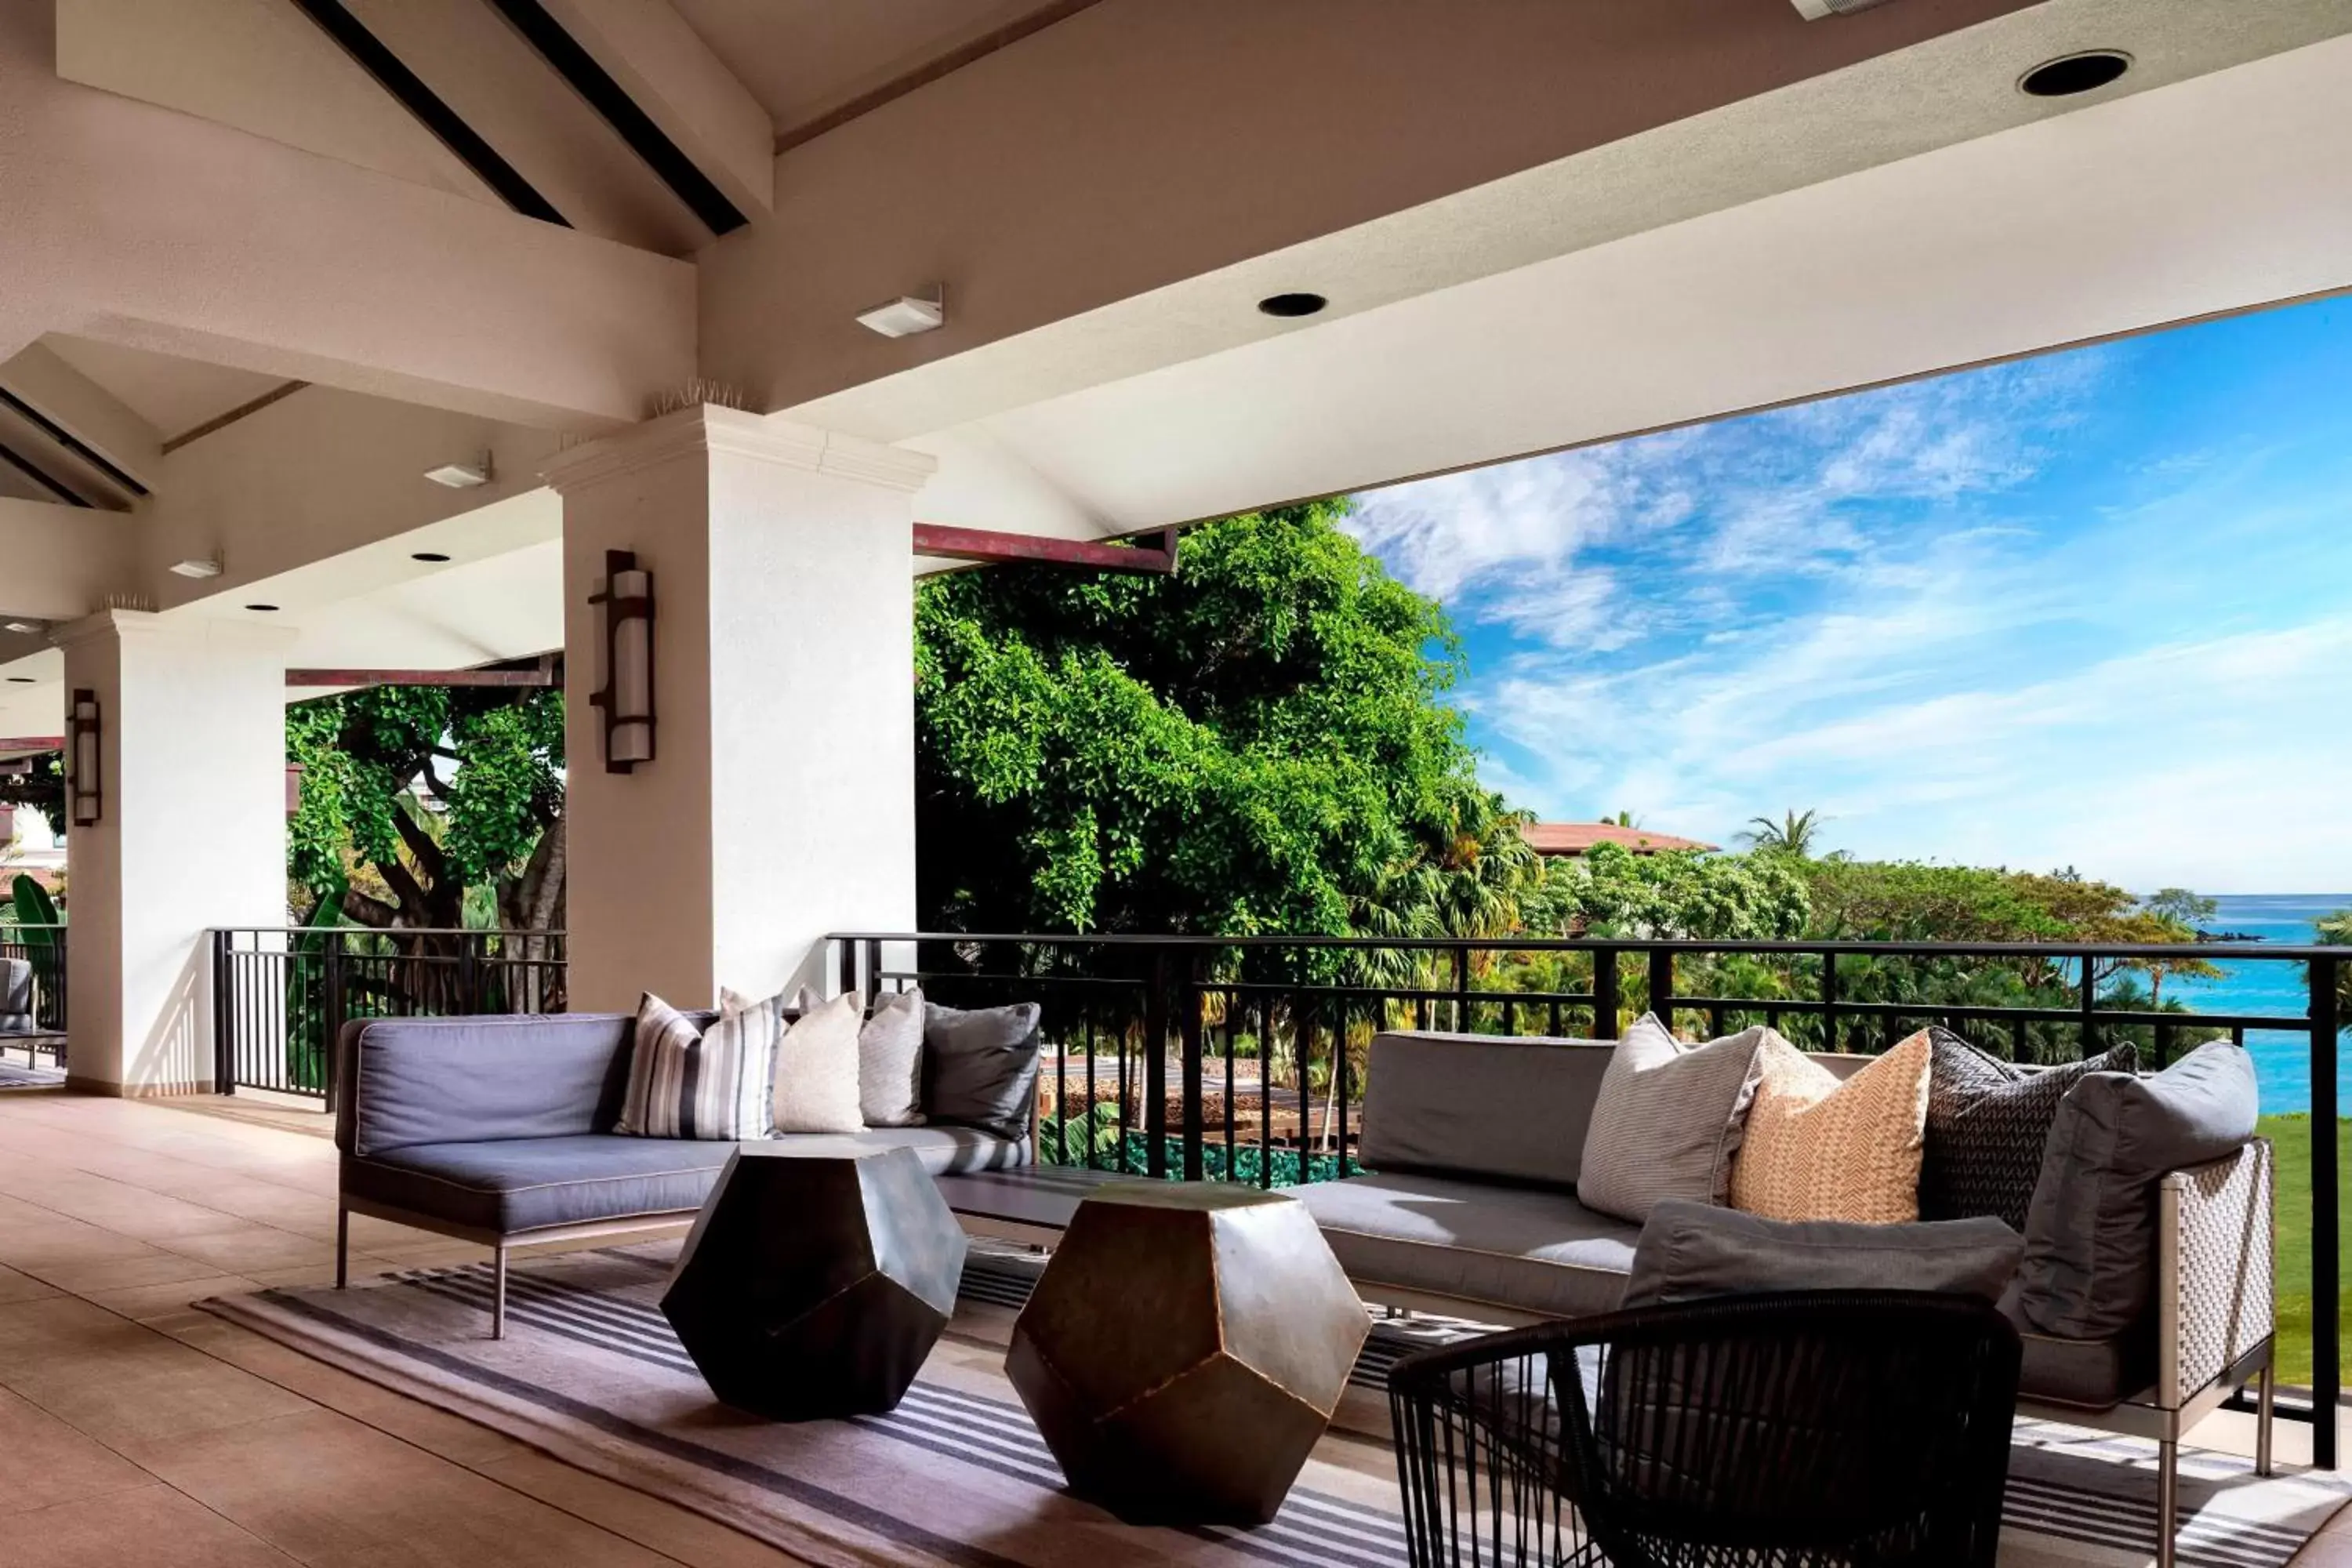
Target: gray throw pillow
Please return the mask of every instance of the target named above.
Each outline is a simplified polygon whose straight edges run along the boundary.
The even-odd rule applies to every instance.
[[[1799,1289],[1903,1289],[1955,1293],[1996,1301],[2016,1272],[2021,1247],[2019,1235],[2000,1220],[1988,1217],[1883,1225],[1834,1221],[1783,1221],[1677,1198],[1656,1205],[1637,1243],[1623,1304],[1628,1308],[1736,1294]]]
[[[916,1126],[925,1121],[921,1095],[922,1050],[925,1026],[925,1004],[921,991],[918,988],[879,996],[858,1036],[860,1102],[863,1123],[869,1128]]]
[[[1918,1200],[1921,1219],[1942,1220],[1990,1215],[2021,1234],[2041,1172],[2047,1139],[2066,1093],[2084,1076],[2095,1071],[2131,1072],[2137,1065],[2136,1048],[2126,1042],[2094,1058],[2038,1070],[2021,1068],[1984,1053],[1950,1030],[1930,1026],[1931,1068]]]
[[[1578,1198],[1590,1209],[1636,1222],[1645,1221],[1658,1202],[1679,1197],[1719,1205],[1727,1196],[1732,1163],[1757,1079],[1759,1048],[1774,1032],[1759,1026],[1696,1047],[1681,1045],[1653,1016],[1643,1016],[1617,1044],[1599,1088],[1584,1144],[1577,1184]]]
[[[2099,1072],[2085,1075],[2065,1096],[2048,1138],[2040,1178],[2029,1211],[2020,1282],[2019,1309],[2038,1330],[2063,1338],[2102,1339],[2123,1332],[2137,1324],[2154,1297],[2158,1181],[2167,1173],[2232,1154],[2253,1137],[2258,1111],[2257,1077],[2246,1051],[2225,1041],[2198,1047],[2172,1067],[2150,1077]]]
[[[929,1120],[974,1126],[1013,1140],[1028,1136],[1034,1097],[1041,1045],[1039,1005],[1025,1002],[1002,1007],[967,1011],[926,1003],[923,1042],[924,1111]]]

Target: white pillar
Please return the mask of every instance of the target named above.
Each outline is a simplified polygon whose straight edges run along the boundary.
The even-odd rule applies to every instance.
[[[564,500],[569,975],[574,1010],[628,1010],[647,989],[681,1006],[710,1005],[722,985],[757,996],[820,978],[823,935],[833,929],[909,930],[915,915],[911,499],[934,466],[928,456],[732,410],[698,406],[563,454],[548,474]],[[606,771],[603,714],[587,700],[606,670],[603,611],[593,605],[611,550],[629,551],[652,575],[656,757],[625,773]]]
[[[52,638],[64,649],[68,706],[82,688],[97,696],[100,736],[100,821],[75,826],[71,781],[67,807],[70,1086],[113,1094],[187,1092],[214,1087],[208,929],[218,926],[282,927],[287,920],[284,756],[285,654],[292,634],[234,622],[112,610],[57,628]]]

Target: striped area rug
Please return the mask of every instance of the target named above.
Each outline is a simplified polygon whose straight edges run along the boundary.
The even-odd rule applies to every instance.
[[[975,1249],[956,1321],[904,1404],[888,1416],[791,1426],[765,1423],[715,1404],[657,1309],[676,1244],[658,1244],[519,1263],[510,1278],[509,1339],[487,1339],[488,1266],[411,1272],[350,1291],[280,1290],[203,1302],[207,1310],[394,1389],[489,1426],[572,1463],[695,1510],[819,1564],[950,1563],[980,1568],[1101,1568],[1101,1564],[1252,1563],[1299,1568],[1401,1568],[1406,1560],[1382,1389],[1387,1364],[1415,1345],[1459,1337],[1468,1326],[1425,1321],[1378,1324],[1333,1426],[1276,1521],[1260,1529],[1146,1530],[1125,1526],[1064,1491],[1059,1470],[1002,1374],[1003,1344],[1038,1266],[1028,1255]],[[2001,1560],[2006,1568],[2048,1563],[2140,1565],[2155,1556],[2153,1447],[2072,1429],[2021,1423],[2013,1456]],[[2200,1452],[2183,1458],[2183,1568],[2275,1568],[2352,1493],[2327,1477],[2289,1474],[2258,1480],[2245,1461]]]

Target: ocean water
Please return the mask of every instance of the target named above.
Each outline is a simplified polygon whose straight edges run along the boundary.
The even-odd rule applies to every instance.
[[[2307,984],[2301,965],[2281,962],[2221,963],[2226,974],[2212,980],[2168,980],[2165,993],[2198,1011],[2303,1016],[2308,1007]],[[2315,921],[2352,906],[2352,893],[2330,895],[2242,895],[2219,897],[2219,912],[2206,926],[2214,931],[2246,935],[2284,946],[2316,942]],[[2305,1111],[2310,1108],[2310,1042],[2306,1033],[2250,1030],[2246,1044],[2255,1062],[2264,1113]],[[2336,1071],[2339,1108],[2352,1113],[2352,1037],[2340,1037]]]

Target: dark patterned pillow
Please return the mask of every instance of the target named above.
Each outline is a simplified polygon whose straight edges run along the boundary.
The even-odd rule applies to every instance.
[[[1928,1029],[1932,1056],[1920,1192],[1921,1218],[1934,1220],[1989,1215],[2000,1218],[2021,1234],[2042,1163],[2044,1148],[2062,1100],[2090,1071],[2133,1071],[2137,1061],[2135,1047],[2126,1043],[2093,1058],[2031,1071],[1997,1059],[1940,1026]]]

